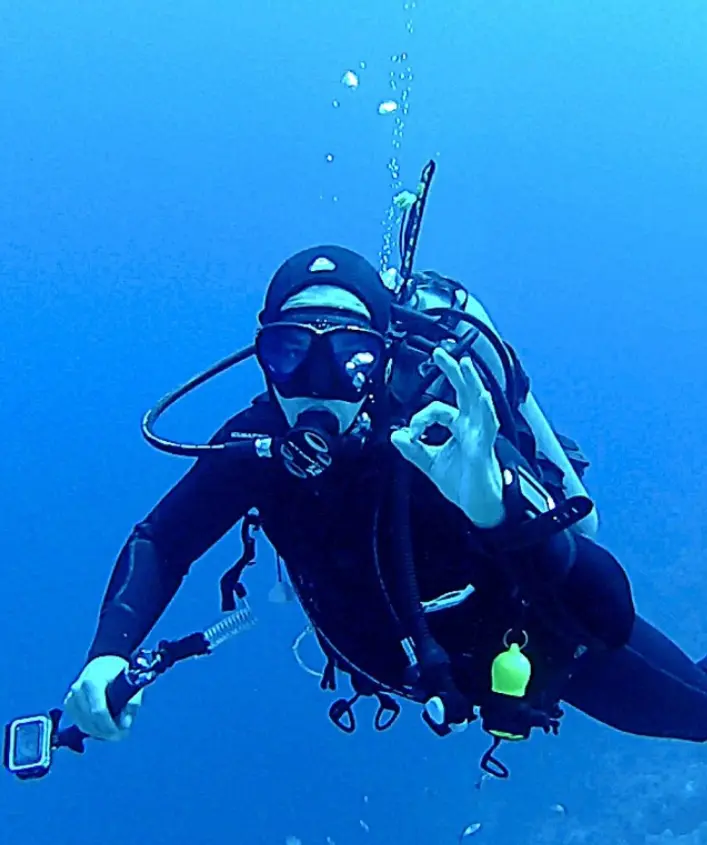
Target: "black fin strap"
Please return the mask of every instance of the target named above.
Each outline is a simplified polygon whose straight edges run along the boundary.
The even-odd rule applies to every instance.
[[[221,603],[221,610],[227,612],[235,610],[235,598],[244,599],[246,595],[246,589],[240,582],[245,567],[255,562],[255,534],[261,527],[261,519],[257,513],[250,513],[244,518],[241,528],[241,540],[244,548],[241,556],[236,562],[222,577],[220,581]]]

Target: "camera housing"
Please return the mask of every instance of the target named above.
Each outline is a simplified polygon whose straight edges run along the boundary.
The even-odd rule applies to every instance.
[[[51,715],[42,714],[15,719],[5,726],[4,765],[6,769],[20,779],[35,779],[43,777],[48,774],[51,766],[55,724]]]

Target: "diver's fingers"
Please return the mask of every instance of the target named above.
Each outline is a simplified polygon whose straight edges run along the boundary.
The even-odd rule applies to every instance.
[[[391,433],[391,442],[398,450],[403,457],[422,471],[422,472],[427,473],[433,462],[433,456],[430,450],[416,438],[413,437],[409,428],[402,428]]]
[[[111,739],[119,730],[108,713],[106,704],[105,711],[105,718],[101,718],[95,694],[90,691],[90,685],[84,682],[77,681],[70,689],[65,701],[65,713],[77,726],[84,733],[96,739]]]
[[[103,655],[93,659],[86,665],[70,688],[65,701],[66,713],[85,734],[101,739],[119,739],[124,735],[109,712],[106,695],[109,684],[125,670],[129,664],[125,658],[114,655]]]
[[[108,709],[106,693],[106,688],[92,683],[84,683],[82,690],[86,706],[91,718],[92,725],[100,737],[107,740],[116,740],[122,738],[120,726],[115,722]]]
[[[451,430],[456,422],[460,414],[460,410],[452,406],[440,401],[434,401],[427,406],[416,413],[410,421],[409,428],[412,438],[418,440],[428,428],[435,424],[441,425]]]
[[[466,382],[459,363],[448,353],[439,346],[433,351],[433,361],[439,368],[452,385],[455,391],[459,410],[463,413],[468,413],[471,400],[469,388]]]
[[[498,420],[492,396],[484,384],[478,371],[469,357],[464,357],[459,364],[470,402],[467,413],[472,422],[483,424],[484,428],[498,430]]]

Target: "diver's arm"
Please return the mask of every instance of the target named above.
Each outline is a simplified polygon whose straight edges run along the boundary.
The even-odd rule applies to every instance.
[[[99,656],[112,655],[128,658],[149,633],[178,590],[191,565],[244,516],[252,505],[252,490],[255,474],[249,461],[218,453],[200,458],[144,520],[135,527],[118,557],[103,600],[96,633],[88,654],[89,661]]]
[[[588,497],[586,489],[567,457],[551,426],[532,393],[529,392],[526,400],[520,407],[520,411],[533,432],[539,450],[564,473],[563,486],[568,496],[581,495]],[[503,368],[491,342],[481,335],[474,343],[474,347],[492,371],[501,384],[505,384]],[[483,322],[500,338],[502,338],[482,304],[470,293],[465,306],[465,311]],[[596,536],[598,529],[598,515],[595,507],[591,513],[577,524],[576,528],[591,537]]]

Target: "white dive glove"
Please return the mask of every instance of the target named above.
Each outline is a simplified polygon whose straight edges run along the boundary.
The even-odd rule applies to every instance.
[[[390,440],[402,455],[430,478],[444,496],[460,508],[474,524],[482,528],[491,528],[501,523],[505,515],[503,500],[503,482],[501,470],[494,448],[499,429],[499,424],[492,399],[470,358],[463,358],[460,363],[439,347],[433,352],[433,360],[455,389],[458,408],[436,400],[413,416],[408,426],[393,432]],[[437,422],[448,429],[451,436],[442,446],[434,446],[421,442],[421,438],[427,429]]]
[[[116,741],[126,737],[132,725],[136,713],[141,705],[143,691],[138,692],[125,707],[116,723],[108,710],[106,691],[109,684],[129,665],[127,660],[119,656],[105,655],[91,660],[71,686],[64,703],[66,717],[79,727],[83,732],[96,739]]]

